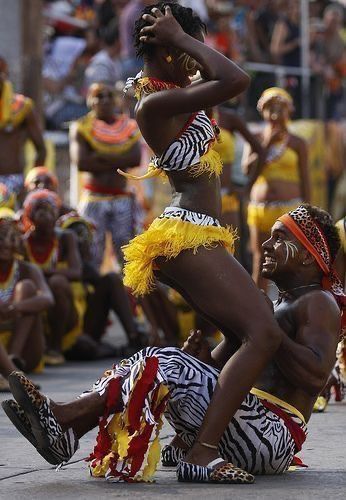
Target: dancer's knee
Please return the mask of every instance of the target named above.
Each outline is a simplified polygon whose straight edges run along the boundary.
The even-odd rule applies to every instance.
[[[30,279],[24,279],[20,281],[16,284],[15,291],[15,297],[20,300],[31,297],[35,296],[37,292],[37,288],[34,282]]]
[[[271,355],[275,353],[279,347],[281,343],[282,339],[282,333],[279,327],[273,322],[273,324],[260,324],[254,325],[248,334],[246,341],[251,344],[260,353],[267,355]]]

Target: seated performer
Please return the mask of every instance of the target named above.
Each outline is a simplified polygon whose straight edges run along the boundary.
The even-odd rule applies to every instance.
[[[36,165],[41,165],[45,162],[46,151],[42,133],[38,118],[34,108],[33,101],[29,98],[13,92],[12,84],[8,79],[8,66],[5,60],[0,57],[0,182],[6,185],[10,193],[14,193],[16,196],[21,195],[24,187],[23,182],[24,156],[23,152],[26,141],[30,139],[34,145],[36,152],[36,157],[35,161]]]
[[[138,348],[141,344],[140,334],[137,330],[132,313],[129,299],[121,279],[118,274],[112,272],[101,276],[99,272],[92,261],[91,252],[92,235],[94,228],[92,224],[84,218],[79,216],[76,212],[70,212],[59,219],[58,224],[63,229],[69,229],[75,233],[78,240],[78,245],[79,251],[82,261],[82,280],[87,289],[87,307],[84,315],[83,328],[84,333],[98,343],[106,330],[109,313],[112,309],[118,317],[125,331],[128,338],[129,347],[134,353],[134,347]]]
[[[47,350],[45,358],[47,364],[59,365],[65,361],[61,350],[66,350],[73,345],[74,341],[81,331],[80,320],[73,294],[72,282],[79,282],[81,275],[81,262],[75,235],[70,231],[57,228],[56,223],[61,202],[56,193],[44,189],[31,192],[24,201],[24,220],[28,220],[31,227],[24,236],[24,247],[27,260],[39,266],[44,274],[55,301],[48,311],[49,334],[47,338]]]
[[[79,208],[80,213],[94,221],[97,226],[94,236],[94,243],[92,248],[95,265],[100,268],[104,254],[106,231],[111,233],[114,250],[121,264],[122,261],[121,246],[128,242],[135,234],[139,214],[139,210],[133,193],[127,189],[127,180],[117,173],[117,168],[127,169],[138,166],[140,162],[140,134],[137,124],[125,114],[119,113],[116,107],[114,90],[108,86],[100,83],[91,85],[88,92],[88,105],[91,109],[90,113],[73,123],[70,133],[70,150],[71,160],[86,177],[83,188],[84,190]]]
[[[332,264],[340,244],[340,239],[329,215],[319,208],[303,205],[281,217],[273,226],[270,238],[263,244],[264,254],[263,275],[276,283],[280,291],[279,298],[274,307],[274,315],[284,331],[283,342],[273,360],[266,368],[229,423],[220,441],[219,452],[223,459],[247,471],[237,477],[236,482],[253,482],[253,474],[277,474],[287,470],[296,452],[300,450],[306,437],[306,424],[310,417],[315,399],[326,382],[334,361],[341,325],[339,304],[342,308],[346,301],[339,282],[332,270]],[[190,338],[185,347],[186,352],[176,348],[147,348],[105,373],[89,393],[70,403],[55,403],[39,393],[21,373],[12,373],[9,378],[10,387],[16,401],[10,400],[2,404],[5,411],[18,430],[31,442],[48,462],[56,464],[69,460],[78,446],[78,439],[99,423],[99,433],[94,451],[89,458],[93,475],[115,481],[138,479],[147,480],[154,472],[159,459],[158,437],[162,422],[161,418],[163,411],[176,432],[175,447],[170,446],[163,449],[163,461],[166,465],[174,463],[180,458],[177,470],[178,480],[185,465],[183,452],[193,445],[216,385],[220,371],[229,357],[232,346],[226,339],[209,354],[197,331]],[[229,478],[224,479],[224,462],[220,458],[216,469],[195,466],[203,481],[216,482],[230,482]],[[140,471],[148,448],[147,466]]]
[[[0,344],[6,347],[11,361],[22,370],[30,371],[39,366],[43,353],[44,342],[41,313],[53,305],[53,297],[39,268],[18,258],[18,252],[20,245],[20,234],[14,219],[15,214],[8,209],[1,208],[0,213]],[[3,364],[0,359],[0,373],[9,376],[9,368],[14,365],[1,368]]]

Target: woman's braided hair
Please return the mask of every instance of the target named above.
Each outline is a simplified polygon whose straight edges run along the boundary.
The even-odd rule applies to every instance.
[[[179,23],[184,31],[189,35],[193,36],[201,32],[206,32],[207,30],[205,23],[194,12],[191,8],[187,8],[175,3],[161,1],[150,6],[145,7],[141,13],[139,19],[135,22],[135,26],[133,34],[135,48],[137,57],[151,57],[155,51],[155,46],[141,41],[140,36],[141,29],[149,25],[150,24],[141,17],[145,14],[151,14],[151,11],[154,7],[159,9],[163,14],[165,11],[165,6],[169,6],[172,12],[172,14]]]

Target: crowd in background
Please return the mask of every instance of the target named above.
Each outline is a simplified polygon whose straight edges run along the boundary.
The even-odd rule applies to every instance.
[[[140,69],[142,62],[136,58],[132,40],[134,22],[145,5],[152,5],[152,0],[61,0],[45,2],[45,48],[43,68],[44,86],[44,107],[47,127],[53,129],[66,128],[69,121],[86,113],[86,92],[90,84],[96,81],[116,85],[130,76],[134,76]],[[207,25],[206,42],[241,65],[251,62],[285,66],[288,71],[280,85],[285,87],[295,99],[296,117],[301,116],[301,77],[290,73],[288,67],[301,67],[301,53],[302,47],[300,1],[296,0],[288,2],[280,0],[178,0],[182,5],[193,8]],[[346,72],[344,9],[340,3],[323,0],[309,2],[311,91],[312,95],[311,116],[316,117],[316,95],[323,95],[325,104],[323,114],[328,119],[339,120],[345,115],[344,94],[344,79]],[[275,75],[270,72],[254,71],[250,69],[252,84],[246,95],[230,105],[241,109],[247,119],[256,120],[260,117],[254,111],[256,102],[264,89],[276,85]]]

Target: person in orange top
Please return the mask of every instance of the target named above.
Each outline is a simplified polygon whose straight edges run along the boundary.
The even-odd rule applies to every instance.
[[[89,87],[87,102],[91,112],[72,124],[70,132],[70,152],[71,160],[84,174],[84,191],[78,211],[84,216],[94,221],[97,226],[94,236],[92,252],[95,265],[100,266],[104,255],[106,230],[111,233],[114,249],[121,264],[122,256],[121,246],[127,243],[136,233],[136,227],[139,222],[139,210],[134,195],[127,188],[127,180],[117,173],[117,168],[126,169],[138,166],[140,162],[140,134],[137,124],[117,107],[115,90],[103,83],[95,83]]]

